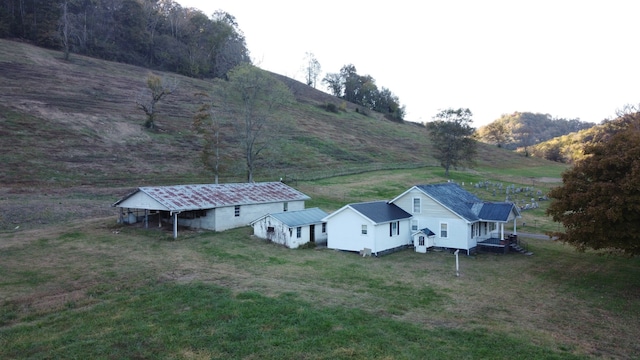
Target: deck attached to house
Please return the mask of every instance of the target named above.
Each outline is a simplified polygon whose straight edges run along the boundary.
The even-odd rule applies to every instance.
[[[479,251],[484,251],[498,253],[508,253],[512,243],[513,244],[518,245],[518,239],[517,235],[510,234],[503,240],[496,238],[491,238],[481,241],[477,242],[477,246]]]

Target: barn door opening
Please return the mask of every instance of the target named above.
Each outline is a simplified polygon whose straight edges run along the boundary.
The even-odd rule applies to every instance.
[[[315,242],[315,225],[310,225],[310,242]]]

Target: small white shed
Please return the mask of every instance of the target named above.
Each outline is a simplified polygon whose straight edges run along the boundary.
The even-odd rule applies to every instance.
[[[327,238],[326,225],[323,220],[328,214],[317,207],[303,210],[283,212],[265,215],[250,223],[254,230],[254,235],[260,238],[266,239],[275,243],[284,245],[290,248],[296,248],[309,242],[326,243]]]

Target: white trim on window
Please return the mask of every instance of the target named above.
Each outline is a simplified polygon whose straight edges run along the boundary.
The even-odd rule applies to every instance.
[[[442,238],[448,238],[448,223],[444,222],[441,222],[440,224],[440,228],[439,237]]]
[[[412,201],[413,209],[413,213],[421,213],[421,198],[419,197],[414,197]]]
[[[411,231],[415,231],[414,232],[419,230],[419,221],[416,219],[412,219],[411,222]]]

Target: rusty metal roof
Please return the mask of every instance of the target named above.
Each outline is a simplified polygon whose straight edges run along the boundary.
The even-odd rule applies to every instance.
[[[252,204],[308,200],[310,197],[281,182],[265,182],[261,183],[240,183],[183,185],[148,187],[141,187],[112,205],[116,206],[136,193],[141,192],[167,207],[170,211],[183,211]]]

